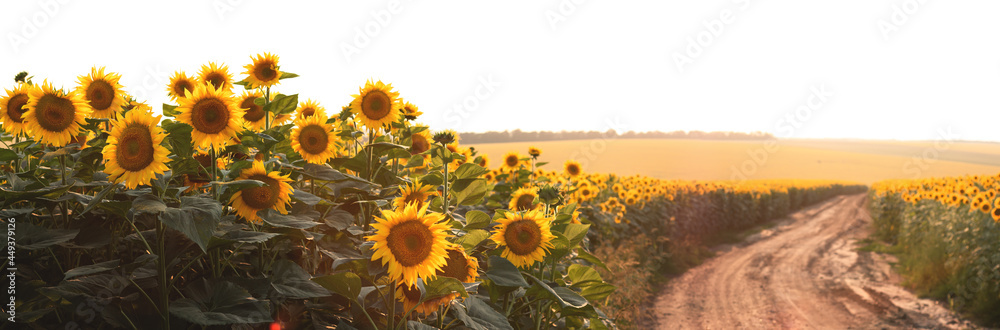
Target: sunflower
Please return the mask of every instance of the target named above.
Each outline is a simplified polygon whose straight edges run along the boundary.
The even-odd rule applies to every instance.
[[[414,286],[411,287],[399,282],[396,288],[396,294],[397,300],[403,303],[403,310],[408,311],[412,309],[414,313],[429,314],[438,311],[438,308],[444,304],[449,302],[454,299],[454,294],[429,300],[422,303],[420,303],[421,293],[418,287]]]
[[[398,100],[399,92],[393,92],[391,84],[384,84],[380,81],[373,83],[369,79],[364,87],[360,88],[360,93],[356,95],[351,95],[355,98],[352,102],[350,106],[356,117],[364,126],[370,129],[377,129],[397,121],[400,115],[400,111],[402,106]]]
[[[446,262],[442,269],[437,272],[437,276],[443,276],[455,278],[464,283],[470,283],[474,282],[478,273],[478,263],[475,258],[471,258],[459,247],[453,246],[448,248]],[[460,293],[454,293],[433,299],[420,303],[421,293],[417,287],[410,287],[404,284],[400,283],[397,287],[396,295],[398,300],[403,303],[404,310],[408,310],[413,309],[414,312],[425,314],[429,314],[437,311],[439,307],[459,297]]]
[[[3,125],[4,130],[13,135],[18,135],[24,132],[23,114],[27,110],[26,105],[29,99],[29,90],[34,87],[28,84],[20,83],[15,86],[13,90],[6,90],[6,96],[0,96],[0,121]]]
[[[991,213],[991,215],[994,221],[1000,223],[1000,207],[994,207]]]
[[[413,155],[419,154],[425,152],[430,149],[431,143],[431,138],[430,133],[426,130],[419,132],[411,135],[411,141],[410,154]]]
[[[258,54],[256,58],[251,56],[253,63],[243,67],[248,70],[242,73],[249,75],[246,79],[249,88],[265,87],[269,87],[279,83],[279,80],[282,74],[277,64],[278,60],[278,56],[266,52],[263,54]]]
[[[202,65],[199,75],[199,79],[200,85],[208,84],[212,86],[216,89],[230,91],[233,86],[233,80],[232,76],[228,71],[228,66],[224,65],[220,67],[214,62],[211,62],[207,65]]]
[[[395,211],[382,211],[383,218],[376,218],[376,223],[371,225],[376,231],[375,235],[365,237],[369,241],[374,241],[372,260],[381,259],[383,265],[388,265],[388,272],[390,279],[401,282],[410,287],[414,286],[418,277],[427,280],[434,279],[436,273],[445,263],[447,255],[446,249],[449,245],[447,240],[449,226],[441,221],[445,217],[439,213],[427,213],[427,204],[419,209],[415,203],[411,203],[402,208]]]
[[[92,111],[90,115],[91,118],[112,118],[116,114],[122,110],[122,106],[127,104],[122,94],[122,87],[119,83],[121,76],[112,72],[104,73],[105,67],[98,68],[92,67],[90,75],[78,76],[79,85],[76,92],[82,96]]]
[[[489,159],[488,155],[483,154],[483,155],[478,156],[476,160],[476,164],[484,168],[489,168]]]
[[[538,190],[537,186],[532,188],[520,188],[513,193],[509,205],[509,209],[512,211],[523,211],[536,209],[541,204],[536,204],[535,201],[538,197]]]
[[[593,198],[596,194],[593,187],[589,185],[584,185],[578,189],[577,194],[580,200],[583,201],[587,201]]]
[[[322,116],[326,116],[325,108],[323,107],[317,102],[310,99],[299,104],[295,118],[303,118],[315,115]]]
[[[171,100],[177,101],[180,98],[185,97],[185,93],[193,92],[196,85],[195,79],[187,76],[183,71],[176,71],[170,79],[170,83],[167,87],[168,96],[170,96]]]
[[[520,167],[522,163],[521,159],[521,155],[516,152],[512,151],[504,154],[502,168],[512,171],[516,170]]]
[[[164,173],[169,168],[164,164],[169,162],[169,151],[161,144],[165,135],[164,131],[158,126],[161,116],[153,117],[149,112],[134,110],[124,114],[122,118],[113,121],[112,129],[103,150],[103,157],[107,160],[106,167],[104,171],[112,177],[115,183],[124,181],[127,189],[133,189],[141,184],[146,185],[158,174]]]
[[[192,139],[198,147],[205,148],[213,146],[217,149],[224,148],[236,135],[239,130],[244,112],[238,106],[229,90],[217,89],[207,84],[196,86],[193,92],[185,94],[184,98],[180,99],[177,120],[192,126]]]
[[[418,107],[409,102],[405,102],[402,108],[402,112],[405,119],[410,120],[415,120],[419,116],[424,114],[418,110]]]
[[[564,171],[569,177],[574,178],[578,177],[582,172],[580,163],[574,160],[567,160],[564,164]]]
[[[74,92],[67,93],[61,90],[56,90],[45,80],[40,88],[32,88],[29,92],[29,99],[26,105],[27,111],[22,114],[24,128],[29,134],[38,138],[39,142],[51,144],[57,147],[65,146],[76,133],[81,129],[81,125],[85,123],[85,117],[90,114],[90,108],[79,94]]]
[[[289,202],[292,189],[288,176],[283,176],[277,171],[267,172],[262,162],[254,161],[251,168],[245,169],[240,173],[239,180],[256,180],[264,182],[264,186],[247,188],[236,192],[230,199],[230,203],[236,210],[237,214],[252,222],[259,224],[263,222],[256,212],[267,209],[272,209],[284,214],[288,213],[286,207]]]
[[[494,233],[490,238],[499,246],[505,246],[502,256],[512,262],[515,266],[523,268],[529,267],[537,261],[542,261],[549,249],[554,248],[552,241],[555,237],[551,232],[550,223],[555,219],[544,217],[543,212],[539,210],[523,212],[509,212],[499,219]]]
[[[537,158],[536,159],[540,156],[542,152],[541,149],[538,148],[533,146],[530,146],[528,150],[528,154],[533,158]]]
[[[418,208],[422,208],[426,203],[427,198],[438,195],[438,192],[431,186],[422,184],[420,182],[405,185],[401,190],[401,196],[394,199],[394,208],[401,209],[406,205],[411,203],[416,204]]]
[[[310,163],[317,164],[321,164],[325,163],[330,159],[336,157],[336,144],[339,140],[331,125],[326,124],[327,120],[326,116],[315,115],[309,117],[297,119],[295,123],[296,128],[292,130],[291,137],[291,143],[293,150],[300,154],[304,160]]]
[[[242,126],[252,131],[259,132],[265,127],[265,116],[266,114],[262,106],[255,103],[256,98],[262,98],[263,94],[258,91],[254,90],[252,91],[246,91],[237,99],[238,107],[245,111],[242,117]]]
[[[438,276],[452,277],[464,283],[474,283],[478,275],[478,261],[474,258],[469,256],[461,247],[456,245],[447,249],[447,255],[445,265],[437,273]]]

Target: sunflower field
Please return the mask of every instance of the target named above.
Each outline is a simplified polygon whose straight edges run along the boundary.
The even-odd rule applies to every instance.
[[[973,176],[904,180],[890,180],[874,184],[870,193],[870,210],[877,236],[890,245],[890,250],[900,257],[899,269],[906,279],[907,285],[925,295],[947,302],[952,309],[964,313],[986,324],[1000,325],[1000,251],[1000,180],[1000,176]]]
[[[9,280],[17,285],[17,297],[4,311],[15,312],[17,324],[3,327],[176,329],[211,328],[477,329],[616,328],[618,322],[603,312],[616,288],[599,274],[608,266],[591,252],[594,246],[626,244],[637,233],[657,238],[651,256],[668,260],[679,242],[698,241],[721,230],[746,227],[839,194],[863,192],[864,186],[819,181],[705,182],[669,181],[637,176],[585,173],[578,162],[567,161],[559,171],[542,170],[541,150],[532,147],[525,156],[511,151],[493,169],[489,157],[461,144],[457,133],[415,123],[422,112],[382,81],[367,81],[341,110],[328,110],[315,100],[300,101],[298,94],[278,92],[281,81],[299,76],[281,69],[276,55],[264,53],[251,58],[237,80],[226,64],[208,63],[194,76],[178,70],[164,86],[172,104],[162,104],[162,116],[128,94],[117,73],[94,67],[69,90],[21,72],[0,100],[0,173],[0,218],[7,226]]]

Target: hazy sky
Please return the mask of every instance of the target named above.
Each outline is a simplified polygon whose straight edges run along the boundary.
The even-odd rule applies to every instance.
[[[821,138],[942,139],[940,131],[958,139],[1000,141],[1000,26],[998,1],[870,1],[734,0],[690,1],[464,1],[268,2],[253,0],[174,1],[169,2],[45,0],[41,1],[4,1],[0,7],[4,44],[0,46],[2,87],[10,88],[14,73],[24,70],[70,89],[94,64],[122,74],[126,89],[159,108],[169,76],[177,69],[194,75],[208,61],[223,61],[238,76],[253,54],[266,51],[278,53],[282,70],[302,75],[278,85],[279,91],[317,100],[337,112],[369,77],[390,83],[425,113],[420,119],[435,128],[477,131],[512,129],[533,130],[696,130],[767,131],[782,137]]]

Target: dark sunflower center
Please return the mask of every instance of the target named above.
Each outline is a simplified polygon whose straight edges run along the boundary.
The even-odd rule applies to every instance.
[[[193,91],[193,85],[191,81],[187,80],[180,80],[175,83],[172,88],[173,94],[181,97],[185,96],[185,89],[189,92]]]
[[[102,80],[94,80],[89,86],[86,91],[86,97],[91,107],[96,110],[106,110],[110,107],[115,96],[114,88],[107,82]]]
[[[299,143],[304,152],[311,154],[319,154],[325,152],[329,146],[329,140],[327,132],[324,128],[318,125],[310,125],[302,128],[299,137]]]
[[[249,177],[248,179],[261,181],[265,183],[265,185],[260,187],[253,187],[242,190],[241,198],[246,205],[254,209],[258,209],[259,210],[271,208],[277,203],[280,191],[279,182],[274,179],[262,174],[258,174]]]
[[[437,271],[437,275],[455,278],[463,282],[467,282],[469,263],[468,265],[468,260],[459,250],[453,249],[449,249],[445,264],[441,270]]]
[[[254,103],[255,97],[248,97],[241,102],[240,108],[247,109],[244,114],[243,119],[249,122],[256,122],[263,118],[265,114],[262,107]]]
[[[307,117],[311,116],[315,114],[315,109],[311,107],[306,107],[308,108],[303,108],[301,113],[303,117]]]
[[[390,114],[392,106],[390,97],[385,93],[381,91],[371,91],[363,97],[361,106],[363,114],[368,118],[374,120],[378,120]]]
[[[68,128],[75,121],[76,109],[73,104],[69,99],[51,94],[46,94],[40,98],[37,104],[35,112],[35,116],[40,126],[47,131],[56,132],[60,132]]]
[[[7,109],[7,113],[8,117],[15,122],[19,123],[23,122],[22,115],[24,111],[23,107],[27,104],[28,100],[28,96],[25,94],[18,94],[8,99]]]
[[[254,67],[254,74],[257,79],[262,81],[266,81],[273,80],[277,75],[277,71],[272,67],[274,67],[273,63],[265,62],[258,65]]]
[[[517,156],[508,156],[507,158],[506,156],[505,162],[508,167],[513,167],[519,164],[519,160]]]
[[[541,244],[541,231],[538,225],[532,220],[519,220],[513,222],[508,225],[504,234],[504,239],[507,246],[514,254],[522,256],[527,255],[535,251]]]
[[[217,98],[207,98],[197,102],[192,108],[191,119],[194,129],[207,134],[215,134],[224,130],[228,125],[230,118],[230,113],[228,108],[224,102]]]
[[[414,155],[424,152],[428,150],[430,146],[429,141],[424,136],[420,135],[413,135],[412,138],[411,148],[410,152]]]
[[[569,174],[574,176],[579,174],[580,173],[580,169],[578,165],[572,164],[568,166],[567,167],[567,171]]]
[[[519,197],[518,198],[516,202],[516,206],[517,210],[530,210],[534,201],[534,196],[529,194],[526,194]]]
[[[421,293],[418,287],[414,286],[412,288],[406,285],[402,285],[402,292],[406,300],[414,302],[418,302],[421,297]]]
[[[390,230],[390,233],[387,237],[387,244],[390,250],[397,262],[406,267],[411,267],[419,264],[425,260],[430,255],[432,246],[434,239],[432,234],[428,227],[422,223],[416,220],[410,220],[393,226]]]
[[[118,140],[118,145],[116,151],[116,160],[121,168],[132,172],[141,171],[154,161],[154,148],[151,134],[147,126],[140,124],[129,124],[122,132]]]
[[[1000,208],[995,208],[993,211],[993,215],[996,217],[1000,217]]]
[[[205,81],[211,84],[215,89],[219,89],[223,86],[226,81],[225,75],[219,72],[211,72],[205,76]]]
[[[581,191],[581,195],[585,197],[590,195],[590,190],[588,189],[582,189]]]
[[[404,205],[414,202],[418,203],[418,207],[422,207],[423,203],[427,196],[423,193],[419,191],[412,191],[404,197]]]

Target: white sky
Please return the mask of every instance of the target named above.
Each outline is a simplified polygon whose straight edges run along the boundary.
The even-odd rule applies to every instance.
[[[163,89],[175,69],[194,75],[208,61],[223,61],[238,78],[250,56],[266,50],[279,54],[281,69],[302,75],[279,85],[280,91],[318,100],[331,111],[338,111],[369,77],[390,83],[425,113],[420,120],[436,129],[450,128],[460,131],[521,130],[694,130],[767,131],[782,137],[812,138],[939,139],[938,131],[954,131],[959,139],[1000,141],[1000,25],[998,1],[860,0],[824,1],[780,0],[623,1],[561,0],[488,2],[470,1],[267,2],[256,0],[173,1],[169,2],[48,0],[40,1],[4,1],[0,6],[0,30],[5,34],[0,49],[0,86],[10,88],[13,75],[22,70],[70,89],[94,64],[122,74],[126,89],[157,107],[168,100]],[[675,61],[701,35],[704,46],[680,71]],[[817,110],[801,111],[794,124],[783,119],[811,101]],[[834,94],[822,102],[810,96],[812,87]],[[722,32],[708,40],[713,20],[719,20]],[[880,20],[897,28],[886,36],[880,30]],[[355,42],[367,26],[369,42],[359,46]],[[349,60],[344,53],[345,44],[359,49]],[[480,87],[490,79],[498,87]],[[372,13],[384,11],[382,23]]]

